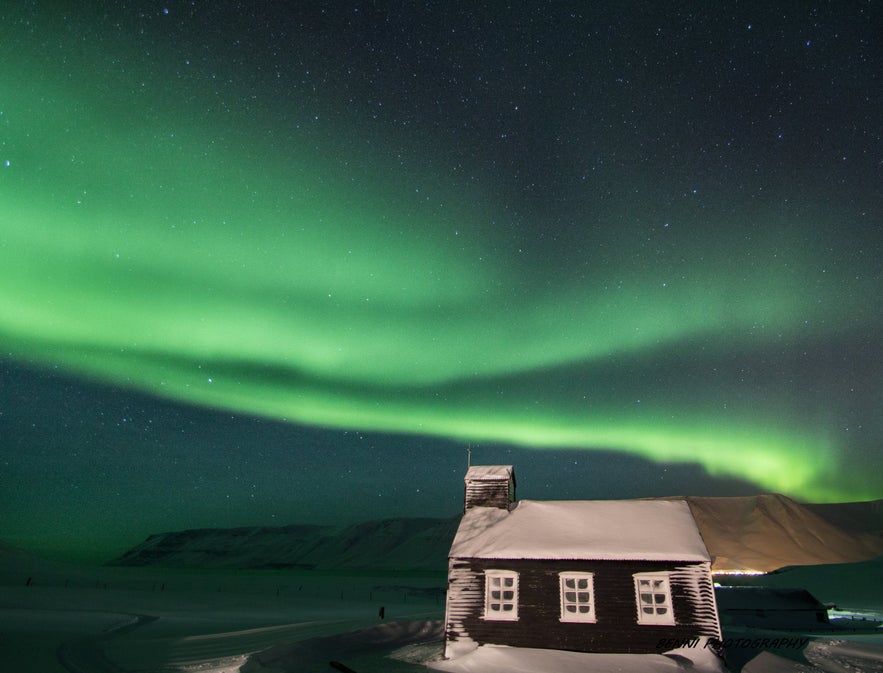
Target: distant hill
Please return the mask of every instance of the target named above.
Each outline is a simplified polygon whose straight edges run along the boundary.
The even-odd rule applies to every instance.
[[[829,564],[863,561],[883,555],[883,527],[876,518],[881,510],[881,501],[818,505],[802,505],[782,495],[772,494],[746,497],[686,497],[714,562],[714,571],[736,571],[751,570],[767,572],[786,566]]]
[[[817,514],[831,523],[845,530],[876,533],[883,531],[883,499],[874,501],[825,504],[805,504],[804,507]]]
[[[108,565],[137,566],[272,569],[296,568],[311,569],[360,569],[444,572],[447,556],[460,516],[445,519],[423,518],[400,518],[366,522],[341,528],[311,525],[192,530],[155,534]],[[713,560],[715,571],[771,571],[781,567],[862,561],[883,555],[883,526],[880,522],[881,501],[824,505],[802,505],[780,494],[742,497],[686,497]]]
[[[459,521],[459,516],[446,519],[424,518],[400,518],[365,522],[341,528],[331,526],[297,525],[281,527],[253,527],[222,529],[199,529],[153,535],[108,565],[139,566],[271,569],[362,569],[416,571],[446,571],[448,551]]]
[[[879,556],[874,559],[847,565],[833,564],[806,566],[792,566],[761,577],[750,578],[753,585],[782,588],[803,587],[823,603],[849,607],[854,610],[866,610],[874,614],[879,614],[883,599],[883,582],[879,582],[883,574],[883,556]]]

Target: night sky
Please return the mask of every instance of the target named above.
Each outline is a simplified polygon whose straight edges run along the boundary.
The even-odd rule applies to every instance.
[[[622,2],[475,3],[445,2],[147,2],[3,3],[0,27],[0,540],[47,555],[106,560],[154,532],[193,527],[350,522],[388,516],[449,516],[460,511],[467,442],[477,463],[514,463],[522,498],[599,498],[780,492],[806,502],[883,498],[883,292],[883,7],[877,2]]]

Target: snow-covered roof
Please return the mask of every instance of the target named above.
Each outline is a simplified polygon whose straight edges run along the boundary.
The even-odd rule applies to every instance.
[[[509,465],[477,465],[469,467],[465,477],[465,481],[476,480],[488,480],[509,479],[513,472],[513,467]]]
[[[678,500],[540,501],[522,500],[509,511],[488,507],[474,507],[464,513],[449,554],[453,558],[633,560],[711,561],[687,502]]]

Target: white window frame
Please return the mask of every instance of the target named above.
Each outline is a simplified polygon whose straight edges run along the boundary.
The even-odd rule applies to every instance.
[[[560,598],[560,621],[565,622],[596,623],[594,581],[594,574],[589,572],[560,572],[559,576]],[[567,582],[573,582],[574,587],[568,587]]]
[[[484,571],[485,577],[485,602],[484,619],[496,621],[518,621],[518,583],[519,575],[516,571],[493,569],[489,569]]]
[[[639,624],[662,625],[675,625],[670,579],[668,573],[634,573],[635,594],[637,611],[637,620]],[[650,582],[651,586],[642,588],[642,582]],[[650,595],[649,603],[643,595]]]

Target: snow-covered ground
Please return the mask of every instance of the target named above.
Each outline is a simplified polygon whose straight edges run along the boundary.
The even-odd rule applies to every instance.
[[[16,568],[0,565],[0,671],[32,671],[36,673],[298,673],[335,672],[329,663],[336,660],[357,673],[403,673],[436,669],[459,673],[613,672],[718,671],[716,661],[703,659],[704,652],[677,652],[654,655],[596,655],[486,646],[456,661],[441,662],[444,577],[293,572],[193,572],[135,568],[84,568],[38,565]],[[770,651],[731,649],[731,670],[749,673],[883,673],[883,635],[829,634],[815,636],[804,648]],[[860,616],[878,616],[864,605]],[[751,637],[749,630],[737,635]],[[383,606],[384,620],[377,613]]]
[[[452,673],[673,673],[691,671],[695,673],[726,673],[721,661],[709,650],[699,648],[691,650],[676,650],[662,654],[590,654],[497,646],[482,646],[473,652],[455,660],[429,663],[431,668]]]
[[[0,671],[32,671],[36,673],[146,672],[169,673],[188,671],[223,673],[238,672],[252,654],[394,621],[441,620],[445,603],[438,589],[445,578],[420,576],[408,577],[306,573],[166,572],[148,569],[56,567],[46,574],[41,566],[32,573],[0,572]],[[384,620],[379,619],[379,607],[384,607]]]
[[[811,642],[800,652],[804,661],[798,661],[768,652],[762,652],[746,664],[742,669],[742,673],[880,673],[883,669],[883,648],[847,640],[822,638]]]

